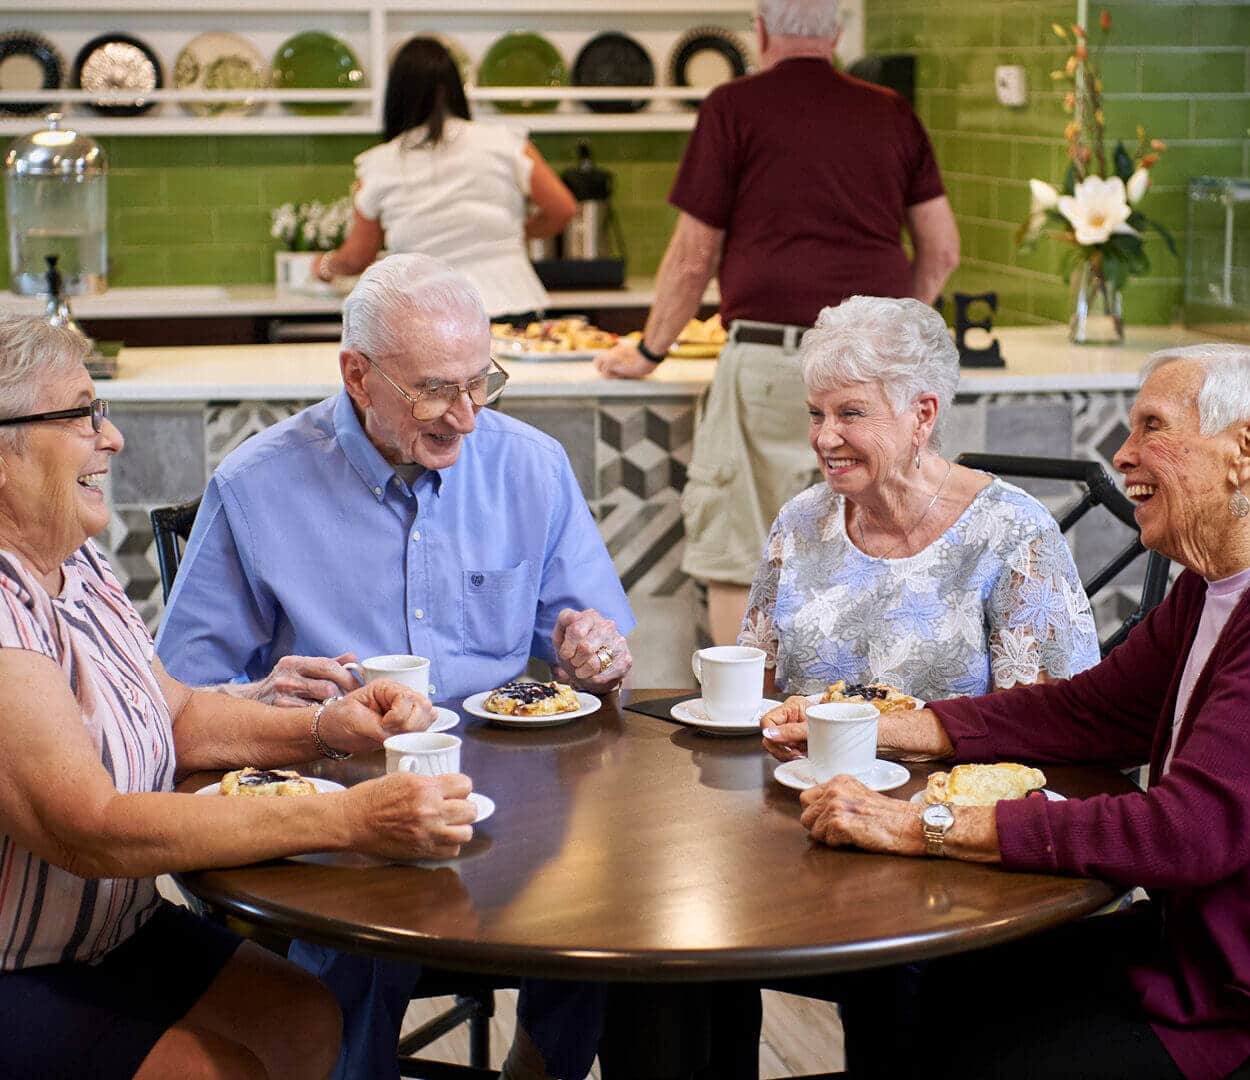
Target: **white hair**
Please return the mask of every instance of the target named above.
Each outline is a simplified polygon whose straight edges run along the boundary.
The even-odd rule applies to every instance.
[[[375,358],[413,351],[412,331],[414,323],[454,321],[462,325],[479,325],[485,330],[488,320],[480,295],[467,278],[438,260],[420,254],[397,254],[375,263],[366,270],[343,304],[341,348]]]
[[[1201,344],[1161,350],[1150,355],[1143,364],[1140,375],[1141,382],[1160,367],[1172,362],[1191,361],[1200,364],[1204,370],[1204,377],[1197,396],[1197,408],[1201,435],[1210,438],[1236,423],[1250,421],[1250,346],[1229,344]]]
[[[770,34],[776,36],[793,36],[819,38],[835,38],[840,28],[838,0],[758,0],[758,14]]]
[[[917,300],[855,296],[836,306],[822,309],[814,327],[803,335],[800,350],[803,378],[808,391],[818,393],[850,384],[878,383],[898,414],[925,392],[937,396],[939,422],[953,401],[960,375],[958,350],[941,316],[930,306]],[[939,441],[935,433],[930,442],[936,447]]]
[[[36,412],[43,392],[58,380],[70,378],[79,373],[93,352],[92,341],[71,330],[52,326],[41,318],[0,313],[0,418],[10,418]],[[19,452],[24,445],[24,429],[20,426],[0,427],[0,445]]]

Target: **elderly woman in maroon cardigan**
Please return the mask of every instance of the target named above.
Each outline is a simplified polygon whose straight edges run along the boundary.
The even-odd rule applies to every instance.
[[[1063,802],[1030,799],[934,811],[872,792],[846,775],[804,793],[802,823],[818,841],[898,854],[996,862],[1015,870],[1088,875],[1149,892],[1150,902],[1025,942],[935,962],[925,971],[914,1016],[918,1029],[913,1068],[925,1077],[1067,1077],[1210,1080],[1250,1077],[1250,597],[1250,347],[1200,346],[1155,354],[1148,360],[1126,440],[1114,459],[1134,503],[1143,543],[1186,567],[1166,600],[1101,664],[1068,680],[938,703],[920,712],[883,714],[879,730],[882,748],[901,754],[971,762],[1010,760],[1150,766],[1147,791]],[[766,746],[787,759],[806,738],[801,699],[793,699],[764,719]]]

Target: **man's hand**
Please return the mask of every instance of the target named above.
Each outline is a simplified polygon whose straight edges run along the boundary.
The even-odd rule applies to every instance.
[[[280,659],[266,678],[253,683],[240,686],[225,685],[215,688],[237,696],[246,697],[268,704],[289,707],[306,707],[310,702],[319,703],[331,697],[351,693],[361,684],[342,664],[358,659],[352,652],[334,658],[295,656],[287,656]]]
[[[426,857],[439,859],[454,857],[472,837],[472,823],[476,817],[477,809],[467,798],[472,788],[470,777],[460,774],[426,777],[407,772],[396,772],[352,787],[346,794],[348,821],[352,849],[383,858],[403,861]]]
[[[345,697],[326,706],[319,723],[319,733],[326,744],[335,749],[354,753],[374,749],[388,737],[397,733],[428,730],[438,715],[428,699],[411,689],[391,680],[377,680],[353,691]]]
[[[803,809],[800,821],[815,840],[834,847],[852,845],[871,851],[904,855],[920,855],[924,853],[923,832],[920,819],[921,808],[911,803],[874,792],[851,776],[839,775],[826,783],[804,791],[799,798]]]
[[[766,750],[774,757],[783,762],[796,759],[805,755],[807,742],[807,728],[806,711],[809,701],[803,696],[790,696],[779,706],[764,714],[760,720],[764,738],[763,743]]]
[[[552,637],[557,659],[553,672],[556,679],[567,682],[592,693],[603,694],[616,689],[632,669],[632,658],[624,638],[617,630],[615,623],[591,608],[580,612],[565,608],[559,613]]]
[[[655,371],[658,365],[649,360],[640,353],[633,343],[626,341],[619,341],[616,345],[595,358],[594,363],[601,376],[611,379],[642,379]]]

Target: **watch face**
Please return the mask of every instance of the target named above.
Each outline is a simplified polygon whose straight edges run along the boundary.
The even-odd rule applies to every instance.
[[[922,820],[925,825],[946,830],[954,823],[954,816],[950,807],[945,804],[934,804],[926,807],[922,813]]]

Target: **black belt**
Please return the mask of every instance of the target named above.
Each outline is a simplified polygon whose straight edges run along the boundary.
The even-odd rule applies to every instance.
[[[739,342],[775,346],[782,346],[786,344],[788,334],[792,334],[792,340],[797,346],[800,336],[811,327],[803,326],[752,326],[735,323],[731,329],[732,340]]]

